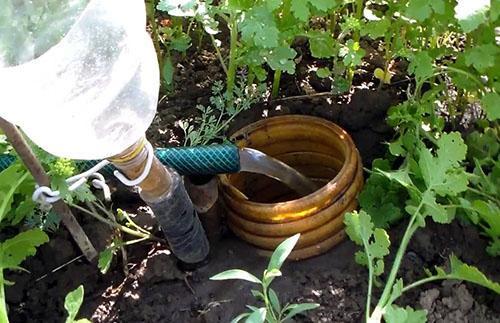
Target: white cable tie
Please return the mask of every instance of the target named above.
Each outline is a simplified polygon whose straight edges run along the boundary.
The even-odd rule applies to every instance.
[[[103,192],[104,198],[107,202],[111,200],[111,194],[109,186],[106,184],[105,179],[103,175],[97,172],[90,176],[90,178],[94,177],[94,178],[91,183],[97,189],[101,189]]]
[[[110,200],[110,191],[109,187],[105,182],[104,176],[97,172],[106,166],[111,162],[103,160],[88,170],[82,173],[70,177],[65,180],[68,185],[68,190],[71,192],[75,190],[85,183],[90,177],[97,177],[91,182],[95,188],[102,189],[106,200]],[[40,186],[36,185],[36,189],[33,193],[32,198],[33,201],[38,202],[45,205],[54,203],[61,199],[60,192],[58,191],[53,191],[50,187],[44,186],[38,187]]]
[[[128,178],[119,171],[117,170],[114,171],[114,176],[118,178],[124,185],[129,186],[136,186],[140,184],[149,175],[152,165],[154,157],[154,151],[152,146],[148,141],[146,144],[147,153],[148,153],[146,164],[143,171],[140,176],[133,180],[128,179]]]
[[[36,202],[36,201],[40,201],[44,205],[53,203],[61,199],[59,191],[54,191],[50,188],[46,186],[42,186],[40,187],[36,184],[36,188],[32,195],[32,200]]]

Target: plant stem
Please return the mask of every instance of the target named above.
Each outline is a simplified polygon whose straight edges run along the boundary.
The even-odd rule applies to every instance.
[[[371,256],[367,261],[368,265],[369,277],[366,303],[365,318],[366,322],[368,322],[370,318],[371,306],[371,302],[373,283],[373,260]],[[364,249],[368,251],[370,249],[367,243],[368,242],[363,239],[363,241]]]
[[[388,305],[387,303],[389,299],[392,289],[394,283],[396,279],[402,259],[406,251],[409,242],[412,236],[418,227],[414,225],[419,212],[423,205],[423,201],[421,201],[417,208],[415,212],[412,216],[406,229],[400,244],[387,281],[384,288],[383,292],[375,309],[378,311]]]
[[[71,204],[71,207],[73,207],[95,218],[100,221],[120,230],[124,232],[137,237],[150,239],[154,239],[154,237],[150,235],[142,233],[142,232],[135,231],[131,229],[117,223],[111,221],[103,217],[96,213],[94,213],[80,206],[75,204]]]
[[[363,14],[363,9],[364,1],[362,0],[356,0],[355,7],[356,5],[355,12],[355,17],[360,21],[361,21]],[[353,39],[355,42],[359,42],[360,40],[360,32],[361,31],[357,30],[354,32]]]
[[[407,291],[413,288],[417,287],[426,283],[438,280],[450,279],[452,278],[451,275],[448,275],[444,277],[440,276],[432,276],[421,279],[410,284],[402,288],[402,294]]]
[[[9,322],[7,312],[7,308],[5,296],[5,289],[4,282],[3,269],[0,269],[0,321],[1,323],[5,323]]]
[[[227,94],[230,100],[233,96],[233,92],[235,84],[236,71],[237,67],[237,48],[238,32],[237,21],[232,12],[229,19],[230,38],[230,42],[229,65],[227,71]]]
[[[280,82],[282,71],[278,69],[279,70],[275,70],[273,80],[272,90],[271,99],[274,99],[278,97],[279,91]]]
[[[211,34],[209,34],[211,41],[216,52],[216,55],[220,63],[222,68],[226,75],[228,74],[228,70],[226,65],[222,56],[219,48],[213,35]]]
[[[336,25],[337,21],[336,23],[337,18],[336,11],[332,11],[334,12],[331,12],[329,16],[330,16],[330,20],[329,29],[332,36],[333,37],[334,37]]]
[[[474,188],[468,187],[468,190],[478,195],[480,195],[489,199],[495,202],[500,205],[500,200],[493,196],[483,192]]]

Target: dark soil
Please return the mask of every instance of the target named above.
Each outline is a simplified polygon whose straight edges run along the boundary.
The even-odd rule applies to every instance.
[[[208,280],[210,276],[230,268],[242,268],[257,275],[261,274],[268,260],[257,256],[254,248],[236,238],[228,231],[220,241],[211,244],[210,263],[192,272],[183,272],[178,269],[175,259],[165,247],[154,242],[128,247],[128,275],[124,275],[122,262],[115,259],[109,273],[101,276],[96,265],[88,263],[82,258],[65,230],[61,229],[51,237],[51,241],[40,248],[36,256],[29,259],[24,265],[31,273],[12,273],[6,278],[17,283],[7,289],[7,298],[12,322],[65,322],[63,303],[66,294],[82,283],[85,288],[85,300],[79,316],[90,318],[95,322],[228,322],[238,314],[246,310],[245,305],[256,304],[250,293],[251,283],[236,281],[217,282]],[[375,158],[385,154],[384,142],[391,139],[392,131],[385,124],[384,119],[388,108],[404,99],[403,89],[408,85],[377,88],[370,72],[379,64],[376,52],[368,49],[370,64],[357,74],[355,92],[343,96],[323,95],[330,87],[306,70],[306,66],[314,62],[305,52],[298,68],[299,76],[295,79],[285,75],[281,85],[282,98],[266,104],[261,104],[243,113],[231,126],[228,133],[265,116],[288,114],[307,114],[321,117],[339,124],[352,135],[362,155],[365,167]],[[296,318],[300,322],[361,322],[364,312],[366,290],[367,270],[354,263],[353,257],[356,247],[348,240],[321,256],[299,262],[284,264],[283,277],[276,279],[273,285],[283,302],[318,302],[321,307]],[[475,228],[458,222],[448,225],[429,225],[416,234],[404,259],[400,274],[407,283],[424,276],[424,269],[446,264],[448,256],[453,253],[467,263],[477,266],[493,280],[500,281],[500,260],[489,257],[485,252],[486,243]],[[161,99],[157,116],[147,135],[156,146],[178,146],[184,136],[175,121],[193,118],[196,114],[195,104],[208,104],[211,84],[224,76],[213,53],[204,50],[188,55],[188,59],[177,65],[176,82],[178,86],[169,96]],[[409,292],[400,299],[400,304],[428,310],[428,322],[500,322],[500,297],[484,288],[457,281],[449,281],[425,285]],[[136,218],[146,226],[153,227],[155,222],[141,206],[138,196],[128,191],[120,190],[114,195],[114,205],[141,215]],[[86,217],[79,220],[96,247],[102,250],[111,237],[111,229]],[[394,248],[398,246],[404,227],[404,222],[390,230]],[[394,80],[404,82],[404,77],[396,75]],[[284,97],[301,96],[291,99]]]

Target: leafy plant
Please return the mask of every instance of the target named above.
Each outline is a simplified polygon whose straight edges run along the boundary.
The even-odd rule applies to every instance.
[[[296,315],[305,311],[317,308],[319,304],[312,303],[292,304],[281,306],[277,293],[269,286],[275,278],[282,275],[280,270],[284,262],[291,252],[299,239],[300,234],[296,234],[282,242],[273,253],[266,270],[265,270],[261,279],[241,269],[234,269],[223,272],[211,277],[210,280],[230,280],[232,279],[248,281],[261,286],[261,290],[252,290],[252,295],[258,300],[264,303],[264,307],[246,306],[252,311],[238,316],[231,321],[235,323],[246,318],[246,322],[268,322],[270,323],[287,321]]]
[[[231,97],[225,92],[222,82],[216,81],[212,88],[212,95],[210,98],[211,105],[207,106],[198,105],[197,108],[201,113],[199,117],[195,118],[194,123],[190,123],[187,121],[179,121],[179,125],[184,133],[184,146],[189,146],[204,145],[212,143],[216,140],[224,140],[225,131],[237,115],[244,111],[249,109],[251,105],[259,101],[265,92],[263,86],[246,86],[245,77],[241,76],[237,85],[233,90],[233,94]]]
[[[72,291],[67,294],[65,298],[64,307],[66,309],[68,316],[65,323],[90,323],[91,321],[87,319],[75,319],[78,313],[83,302],[84,294],[84,288],[82,284],[79,287]]]
[[[18,234],[14,237],[6,240],[0,243],[0,322],[8,322],[8,314],[5,296],[4,286],[15,284],[4,279],[4,270],[26,270],[19,266],[28,256],[33,256],[36,252],[36,247],[48,242],[49,238],[42,230],[36,228]]]

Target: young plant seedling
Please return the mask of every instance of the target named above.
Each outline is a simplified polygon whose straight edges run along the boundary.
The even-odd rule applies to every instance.
[[[65,298],[64,307],[68,314],[66,321],[66,323],[90,323],[91,321],[87,319],[76,319],[79,310],[83,302],[84,294],[84,288],[82,284],[78,288],[68,293]]]
[[[257,284],[261,286],[261,290],[252,290],[252,295],[260,301],[264,302],[264,307],[247,306],[252,312],[243,313],[234,318],[230,323],[236,323],[246,318],[246,322],[259,323],[265,322],[272,323],[284,322],[290,319],[299,313],[319,307],[319,304],[314,303],[288,304],[282,307],[277,294],[270,286],[271,282],[277,277],[282,275],[280,268],[295,246],[301,234],[296,234],[282,242],[273,253],[270,259],[267,269],[264,272],[261,280],[248,272],[240,269],[231,269],[218,274],[210,278],[212,280],[227,280],[234,279],[245,280]]]

